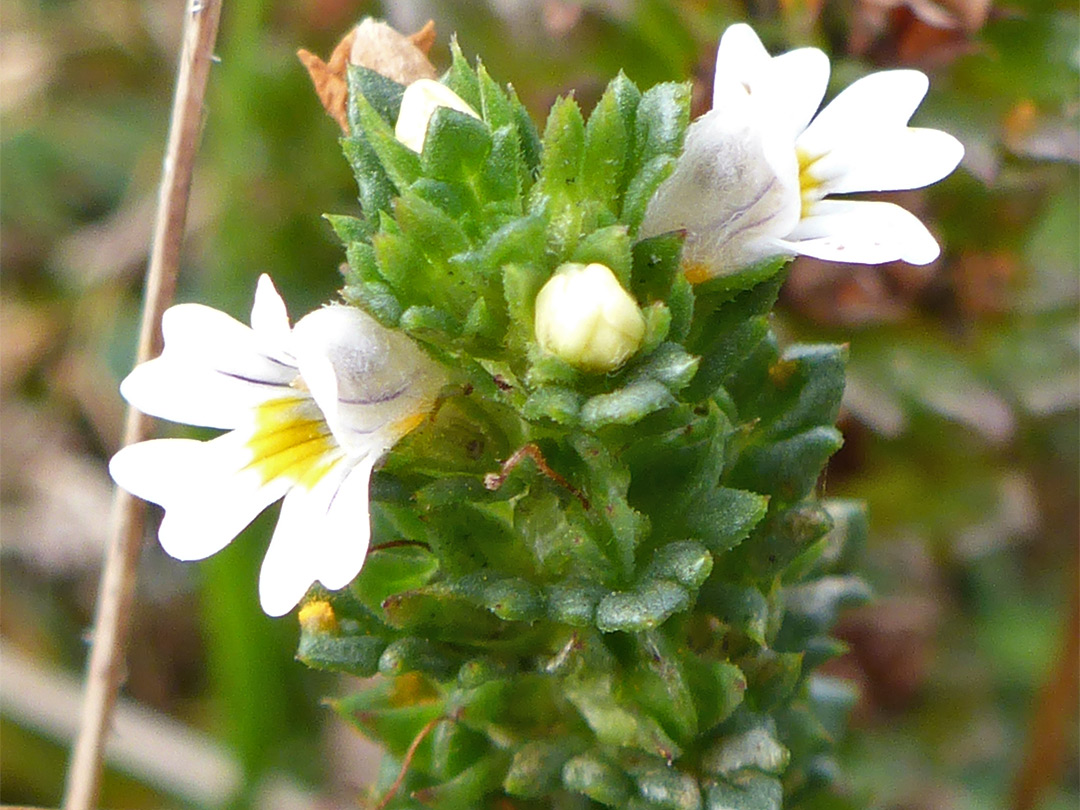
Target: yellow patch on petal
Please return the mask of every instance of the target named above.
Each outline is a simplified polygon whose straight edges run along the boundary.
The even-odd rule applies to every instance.
[[[248,468],[257,470],[265,483],[284,476],[307,488],[313,487],[335,463],[337,444],[327,424],[312,407],[304,407],[305,401],[290,396],[260,404],[255,411],[256,427],[247,444],[253,455]]]
[[[812,205],[824,196],[817,191],[823,183],[812,174],[811,167],[820,160],[824,155],[813,156],[800,149],[796,150],[799,168],[799,182],[802,207],[800,217],[805,219]]]

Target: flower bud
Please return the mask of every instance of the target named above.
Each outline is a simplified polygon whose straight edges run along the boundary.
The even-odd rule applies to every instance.
[[[395,129],[395,135],[400,141],[415,152],[422,152],[429,122],[437,108],[442,107],[453,109],[479,119],[479,115],[463,100],[449,88],[437,81],[429,79],[420,79],[409,84],[404,92]]]
[[[608,267],[598,263],[586,265],[570,263],[561,266],[540,291],[535,302],[535,335],[540,347],[584,371],[609,372],[618,368],[640,348],[645,330],[645,321],[637,304]]]

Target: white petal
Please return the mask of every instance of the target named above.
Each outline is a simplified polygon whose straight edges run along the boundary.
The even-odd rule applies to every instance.
[[[240,323],[227,314],[201,304],[181,304],[168,309],[163,317],[162,327],[165,344],[163,355],[205,366],[223,373],[287,385],[295,376],[296,370],[282,358],[268,355],[251,328]]]
[[[354,467],[343,461],[335,466],[310,489],[298,485],[290,491],[283,502],[280,516],[260,571],[259,589],[261,606],[268,615],[279,616],[291,611],[314,582],[319,579],[332,588],[339,588],[351,581],[362,565],[370,534],[370,525],[367,508],[367,484],[373,462],[364,462]]]
[[[249,423],[253,409],[265,402],[286,397],[302,397],[297,391],[286,384],[246,378],[212,369],[203,364],[168,353],[135,368],[121,384],[120,391],[125,400],[145,413],[175,422],[211,428],[232,429]],[[294,379],[297,373],[295,369],[290,372]]]
[[[796,158],[792,145],[772,144],[763,132],[750,99],[733,94],[728,96],[724,108],[715,109],[693,123],[687,133],[684,150],[672,175],[662,184],[648,206],[638,235],[646,237],[677,230],[689,231],[683,254],[684,264],[696,274],[715,276],[730,273],[778,251],[771,247],[773,237],[783,237],[798,224],[801,206]]]
[[[766,68],[771,58],[753,29],[748,24],[740,23],[728,27],[722,36],[717,50],[714,86],[713,109],[718,106],[717,92],[726,82],[735,82],[743,85],[749,90],[753,78]]]
[[[250,459],[250,452],[243,447],[243,437],[230,433],[208,442],[180,439],[153,440],[128,446],[117,453],[109,463],[110,474],[121,487],[139,497],[164,507],[166,512],[159,531],[159,540],[167,554],[181,560],[198,560],[214,554],[225,546],[271,503],[283,496],[291,484],[284,477],[266,483],[255,469],[243,469]]]
[[[406,336],[383,327],[369,315],[354,307],[329,306],[309,314],[298,322],[293,333],[295,352],[301,373],[339,443],[352,455],[361,456],[373,450],[378,454],[392,445],[396,437],[391,429],[394,424],[415,414],[428,410],[445,379],[443,372]]]
[[[828,57],[818,48],[803,48],[788,52],[774,58],[770,57],[754,31],[747,24],[736,24],[726,30],[718,46],[712,109],[722,108],[728,92],[724,84],[735,83],[750,95],[771,128],[777,128],[791,141],[805,128],[818,108],[827,87],[830,68]]]
[[[821,183],[820,191],[824,194],[870,191],[902,190],[922,187],[938,181],[953,171],[963,157],[964,147],[955,137],[939,130],[915,128],[900,128],[863,137],[848,138],[837,145],[827,154],[809,168],[809,173]]]
[[[830,71],[829,59],[823,51],[815,48],[801,48],[775,57],[759,81],[751,85],[751,94],[769,109],[769,119],[793,141],[808,125],[821,103],[827,87]]]
[[[452,109],[478,119],[481,117],[463,100],[448,87],[433,79],[418,79],[407,86],[403,94],[395,127],[395,136],[405,145],[417,153],[422,152],[428,127],[436,109],[442,107]]]
[[[365,560],[370,540],[369,487],[371,474],[378,457],[373,454],[352,467],[338,489],[328,509],[314,549],[316,560],[315,576],[327,589],[336,590],[349,584],[361,569]]]
[[[905,126],[926,93],[929,82],[924,74],[916,70],[894,70],[873,73],[855,82],[845,89],[822,110],[795,143],[799,149],[814,157],[826,154],[829,150],[853,137],[873,137],[872,133]]]
[[[285,304],[268,275],[263,273],[258,280],[250,321],[253,330],[259,338],[267,344],[283,349],[288,346],[291,329]]]
[[[815,204],[809,214],[781,244],[797,253],[831,261],[871,264],[900,260],[919,265],[926,264],[939,257],[940,249],[935,239],[917,217],[897,205],[881,202],[824,200]]]

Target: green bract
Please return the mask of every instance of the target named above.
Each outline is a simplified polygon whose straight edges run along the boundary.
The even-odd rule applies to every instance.
[[[388,751],[376,794],[387,793],[413,745],[403,782],[387,808],[631,808],[731,810],[836,806],[830,753],[852,693],[812,670],[840,648],[827,634],[839,608],[869,595],[849,568],[866,532],[859,504],[817,499],[814,485],[841,438],[834,425],[844,384],[844,348],[830,345],[779,348],[767,321],[782,279],[782,262],[747,268],[692,288],[680,271],[680,234],[636,239],[646,203],[678,157],[689,117],[689,86],[664,83],[643,93],[620,74],[586,120],[573,97],[555,102],[541,138],[515,94],[468,64],[455,44],[453,65],[442,80],[483,118],[440,108],[433,116],[420,155],[395,140],[394,124],[403,88],[363,68],[349,68],[351,134],[342,141],[360,188],[361,217],[330,217],[348,252],[345,299],[412,337],[457,375],[432,419],[397,445],[372,483],[373,542],[366,565],[350,589],[316,595],[332,604],[338,628],[303,632],[298,656],[312,666],[381,679],[333,706]],[[569,262],[608,266],[647,315],[642,348],[613,374],[585,374],[537,348],[533,333],[535,295],[560,265]]]

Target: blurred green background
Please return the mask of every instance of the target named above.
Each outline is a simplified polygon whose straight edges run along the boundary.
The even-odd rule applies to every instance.
[[[1075,808],[1080,796],[1077,745],[1078,354],[1080,40],[1076,4],[1062,0],[752,0],[747,4],[700,0],[476,1],[226,0],[210,84],[178,299],[204,301],[245,319],[258,273],[270,272],[296,316],[333,296],[343,255],[321,213],[356,213],[354,180],[294,51],[301,46],[326,56],[338,38],[363,15],[383,16],[407,32],[434,18],[440,35],[432,60],[445,67],[450,33],[499,80],[510,82],[539,121],[556,95],[572,88],[587,109],[619,67],[640,85],[694,78],[699,111],[707,107],[715,43],[726,24],[749,19],[772,51],[817,44],[835,60],[831,93],[872,69],[909,65],[931,74],[931,91],[914,122],[956,133],[968,150],[960,170],[933,189],[890,196],[925,219],[945,248],[930,267],[827,265],[802,258],[793,265],[776,318],[786,339],[849,341],[850,377],[842,425],[847,442],[820,485],[829,494],[869,501],[873,536],[865,564],[879,599],[845,616],[838,631],[852,650],[831,671],[858,682],[863,696],[842,754],[852,793],[878,809]],[[7,0],[0,39],[0,476],[0,591],[0,802],[52,806],[59,802],[107,524],[110,488],[104,461],[117,449],[123,414],[115,387],[132,362],[140,289],[168,118],[183,7],[177,0]],[[295,619],[269,620],[259,611],[254,585],[272,514],[223,553],[199,565],[177,563],[146,543],[116,751],[101,801],[108,807],[352,807],[379,754],[337,724],[318,701],[342,686],[293,662]]]

